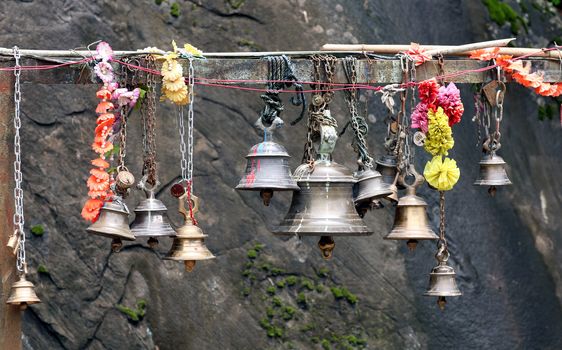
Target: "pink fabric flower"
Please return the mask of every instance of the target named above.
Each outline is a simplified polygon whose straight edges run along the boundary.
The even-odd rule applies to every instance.
[[[437,105],[443,108],[444,112],[448,116],[449,120],[449,127],[461,121],[462,114],[464,113],[464,107],[461,99],[459,90],[454,83],[450,83],[447,87],[443,86],[439,88],[439,92],[437,98]]]
[[[117,100],[117,104],[121,106],[129,105],[129,107],[134,107],[139,97],[140,93],[140,89],[136,88],[131,91],[125,88],[118,88],[113,92],[112,97],[113,100]]]
[[[106,62],[112,59],[113,51],[109,45],[108,43],[102,41],[97,45],[96,50],[97,54],[95,57],[96,59],[101,60],[104,62]]]
[[[108,90],[112,93],[117,89],[119,88],[119,84],[116,82],[112,82],[107,84],[107,90]]]
[[[104,61],[97,63],[95,67],[94,66],[94,71],[99,78],[105,83],[109,83],[113,81],[114,77],[113,70],[112,66],[108,63]]]
[[[427,104],[420,102],[416,106],[411,116],[411,127],[415,129],[417,128],[421,130],[422,132],[427,133],[428,131],[428,113],[429,109]]]
[[[405,53],[409,56],[414,60],[415,64],[415,66],[418,66],[422,64],[427,61],[432,59],[432,57],[426,53],[425,54],[425,49],[418,44],[419,43],[415,43],[411,42],[409,50]]]

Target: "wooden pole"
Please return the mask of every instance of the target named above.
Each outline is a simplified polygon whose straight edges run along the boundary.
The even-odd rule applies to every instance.
[[[12,227],[12,219],[14,206],[12,189],[14,185],[11,171],[13,167],[12,142],[13,131],[13,88],[14,76],[12,72],[0,72],[0,209],[2,213],[0,217],[0,338],[0,349],[21,350],[21,313],[19,307],[5,304],[10,294],[11,286],[17,276],[15,265],[15,259],[11,249],[6,246]]]

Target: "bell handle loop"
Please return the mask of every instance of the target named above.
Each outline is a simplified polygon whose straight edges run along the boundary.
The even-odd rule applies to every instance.
[[[123,171],[130,172],[126,166],[122,164],[121,164],[116,167],[116,173],[122,172]]]
[[[494,153],[501,148],[501,144],[499,141],[501,136],[502,135],[498,132],[493,135],[493,136],[488,137],[488,139],[484,142],[483,146],[483,150],[487,153],[493,154]]]
[[[254,126],[258,129],[263,131],[264,135],[264,141],[270,141],[272,140],[273,132],[277,129],[281,128],[284,124],[284,121],[279,117],[275,117],[273,121],[270,126],[265,126],[261,117],[255,122]]]
[[[145,193],[147,197],[154,197],[154,192],[155,190],[160,184],[159,180],[157,179],[155,184],[154,185],[150,185],[147,181],[148,177],[148,175],[144,175],[139,182],[137,186],[137,188],[141,190]]]
[[[440,242],[437,253],[435,255],[436,260],[442,265],[446,264],[450,256],[450,254],[446,246],[447,245],[442,242]]]
[[[408,194],[415,194],[415,190],[424,182],[424,177],[419,174],[415,169],[415,167],[411,163],[406,170],[405,172],[401,172],[398,177],[398,183],[406,188]],[[406,175],[411,175],[414,177],[414,181],[411,185],[406,182]]]
[[[188,197],[188,190],[183,195],[178,198],[179,202],[178,208],[178,212],[183,216],[185,223],[193,223],[191,216],[197,213],[199,209],[199,197],[192,194],[190,195],[191,199],[191,215],[185,204],[187,203]]]

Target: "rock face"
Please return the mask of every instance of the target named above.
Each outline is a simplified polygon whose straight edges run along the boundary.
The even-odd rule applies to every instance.
[[[381,240],[392,224],[393,209],[388,207],[368,214],[366,221],[376,232],[372,237],[338,239],[333,261],[322,261],[314,239],[278,239],[267,228],[281,219],[289,206],[290,195],[276,193],[270,207],[264,208],[257,193],[240,193],[234,190],[245,165],[243,156],[260,139],[252,127],[262,103],[257,93],[198,87],[196,92],[195,151],[195,192],[202,200],[199,224],[209,236],[206,243],[218,258],[198,264],[190,275],[178,263],[161,260],[171,244],[166,240],[154,251],[143,242],[128,243],[121,253],[110,253],[109,240],[88,235],[79,211],[86,195],[85,182],[93,153],[89,150],[95,118],[95,86],[29,85],[23,86],[23,152],[27,225],[43,225],[45,234],[28,238],[30,275],[43,302],[24,313],[24,349],[357,349],[562,349],[562,284],[561,159],[562,140],[558,121],[537,121],[535,95],[510,84],[506,102],[501,154],[508,163],[513,187],[500,189],[494,199],[484,189],[472,187],[480,155],[471,118],[474,113],[469,87],[462,88],[466,111],[462,122],[455,129],[456,146],[452,154],[462,170],[460,183],[447,197],[447,229],[462,298],[452,298],[442,313],[433,299],[422,297],[433,264],[434,244],[423,243],[411,254],[403,244]],[[170,48],[170,41],[189,42],[205,51],[276,50],[309,50],[327,43],[424,43],[459,44],[510,35],[508,28],[486,25],[487,9],[476,1],[262,1],[151,1],[75,1],[1,1],[0,40],[3,46],[18,45],[23,48],[69,49],[102,39],[118,50],[151,46]],[[158,158],[162,190],[157,194],[173,213],[177,207],[168,190],[180,174],[175,110],[163,103],[158,106]],[[523,41],[541,47],[559,32],[560,16],[541,14],[529,5],[532,26]],[[370,95],[371,130],[369,142],[372,153],[382,153],[385,111],[377,97]],[[277,140],[288,148],[293,169],[298,165],[306,130],[303,123],[278,132]],[[139,175],[141,154],[140,120],[132,115],[127,162],[134,173]],[[334,160],[354,168],[349,132],[339,142]],[[420,194],[428,201],[431,223],[438,226],[437,194],[424,187]],[[348,115],[340,95],[331,110],[342,126]],[[294,119],[299,111],[286,101],[285,121]],[[138,193],[126,200],[132,209],[142,196]],[[419,151],[418,170],[428,158]],[[36,272],[40,264],[49,272]]]

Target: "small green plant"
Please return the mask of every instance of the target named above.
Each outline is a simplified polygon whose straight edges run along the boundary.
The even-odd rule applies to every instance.
[[[250,269],[254,267],[254,265],[253,261],[250,261],[246,263],[245,266],[246,269]]]
[[[258,252],[256,250],[252,249],[249,249],[247,253],[247,257],[250,259],[256,259],[258,256]]]
[[[302,332],[306,332],[311,331],[315,329],[315,325],[311,323],[307,324],[306,324],[299,330]]]
[[[322,278],[325,278],[329,276],[330,272],[328,268],[323,267],[318,270],[317,275]]]
[[[301,280],[301,287],[304,288],[305,288],[310,291],[314,290],[314,284],[310,279],[303,277]]]
[[[293,318],[294,315],[296,311],[293,307],[289,306],[285,306],[284,308],[283,306],[282,316],[283,320],[287,321]]]
[[[337,300],[345,298],[350,304],[356,304],[358,301],[358,297],[352,293],[344,287],[332,287],[330,289],[335,299]]]
[[[31,233],[35,236],[43,236],[45,232],[44,226],[39,224],[37,225],[33,225],[31,228]]]
[[[527,24],[524,18],[519,15],[510,5],[500,0],[482,0],[483,4],[487,7],[490,19],[502,27],[506,23],[510,24],[511,31],[514,35],[518,33],[522,25],[526,31],[528,31]]]
[[[243,271],[242,274],[244,277],[247,277],[251,275],[251,270],[247,269]]]
[[[285,282],[286,282],[288,286],[294,286],[297,282],[298,280],[296,276],[293,275],[286,277]]]
[[[296,301],[297,303],[301,308],[305,308],[307,305],[307,300],[305,294],[302,292],[301,292],[297,294]]]
[[[264,318],[260,321],[260,326],[264,329],[266,330],[267,334],[268,337],[275,338],[279,338],[283,336],[283,330],[279,327],[272,325],[269,320],[270,319]]]
[[[227,0],[228,4],[234,9],[236,10],[240,8],[245,2],[245,0]]]
[[[177,3],[175,2],[171,5],[170,10],[170,14],[171,16],[176,18],[180,16],[180,5]]]
[[[41,264],[37,267],[37,271],[39,274],[50,275],[49,271],[48,270],[45,265]]]
[[[276,296],[272,298],[272,304],[276,307],[281,307],[282,305],[282,301],[280,297]]]
[[[116,305],[116,308],[122,313],[127,316],[127,318],[131,321],[136,323],[137,322],[141,321],[144,317],[147,303],[144,299],[140,299],[142,300],[137,301],[136,309],[133,309],[129,307],[125,306],[121,304]]]
[[[285,280],[280,280],[276,282],[276,286],[280,289],[284,288],[285,286]]]
[[[265,246],[265,245],[260,243],[256,243],[253,248],[255,250],[258,252],[262,250]]]
[[[272,267],[270,270],[270,274],[274,276],[275,276],[285,273],[285,270],[281,269],[282,268]]]
[[[275,315],[276,314],[274,309],[270,307],[267,307],[266,310],[266,314],[268,318],[272,319]]]
[[[316,286],[316,290],[318,293],[322,293],[324,290],[324,286],[320,284],[317,284]]]
[[[245,297],[249,296],[251,291],[250,289],[251,288],[247,286],[245,287],[244,287],[242,291],[242,295]]]
[[[266,290],[267,293],[271,295],[274,295],[276,292],[276,287],[274,286],[269,286]]]
[[[322,348],[325,350],[331,350],[331,345],[329,340],[327,339],[322,339],[320,345],[321,343]]]

